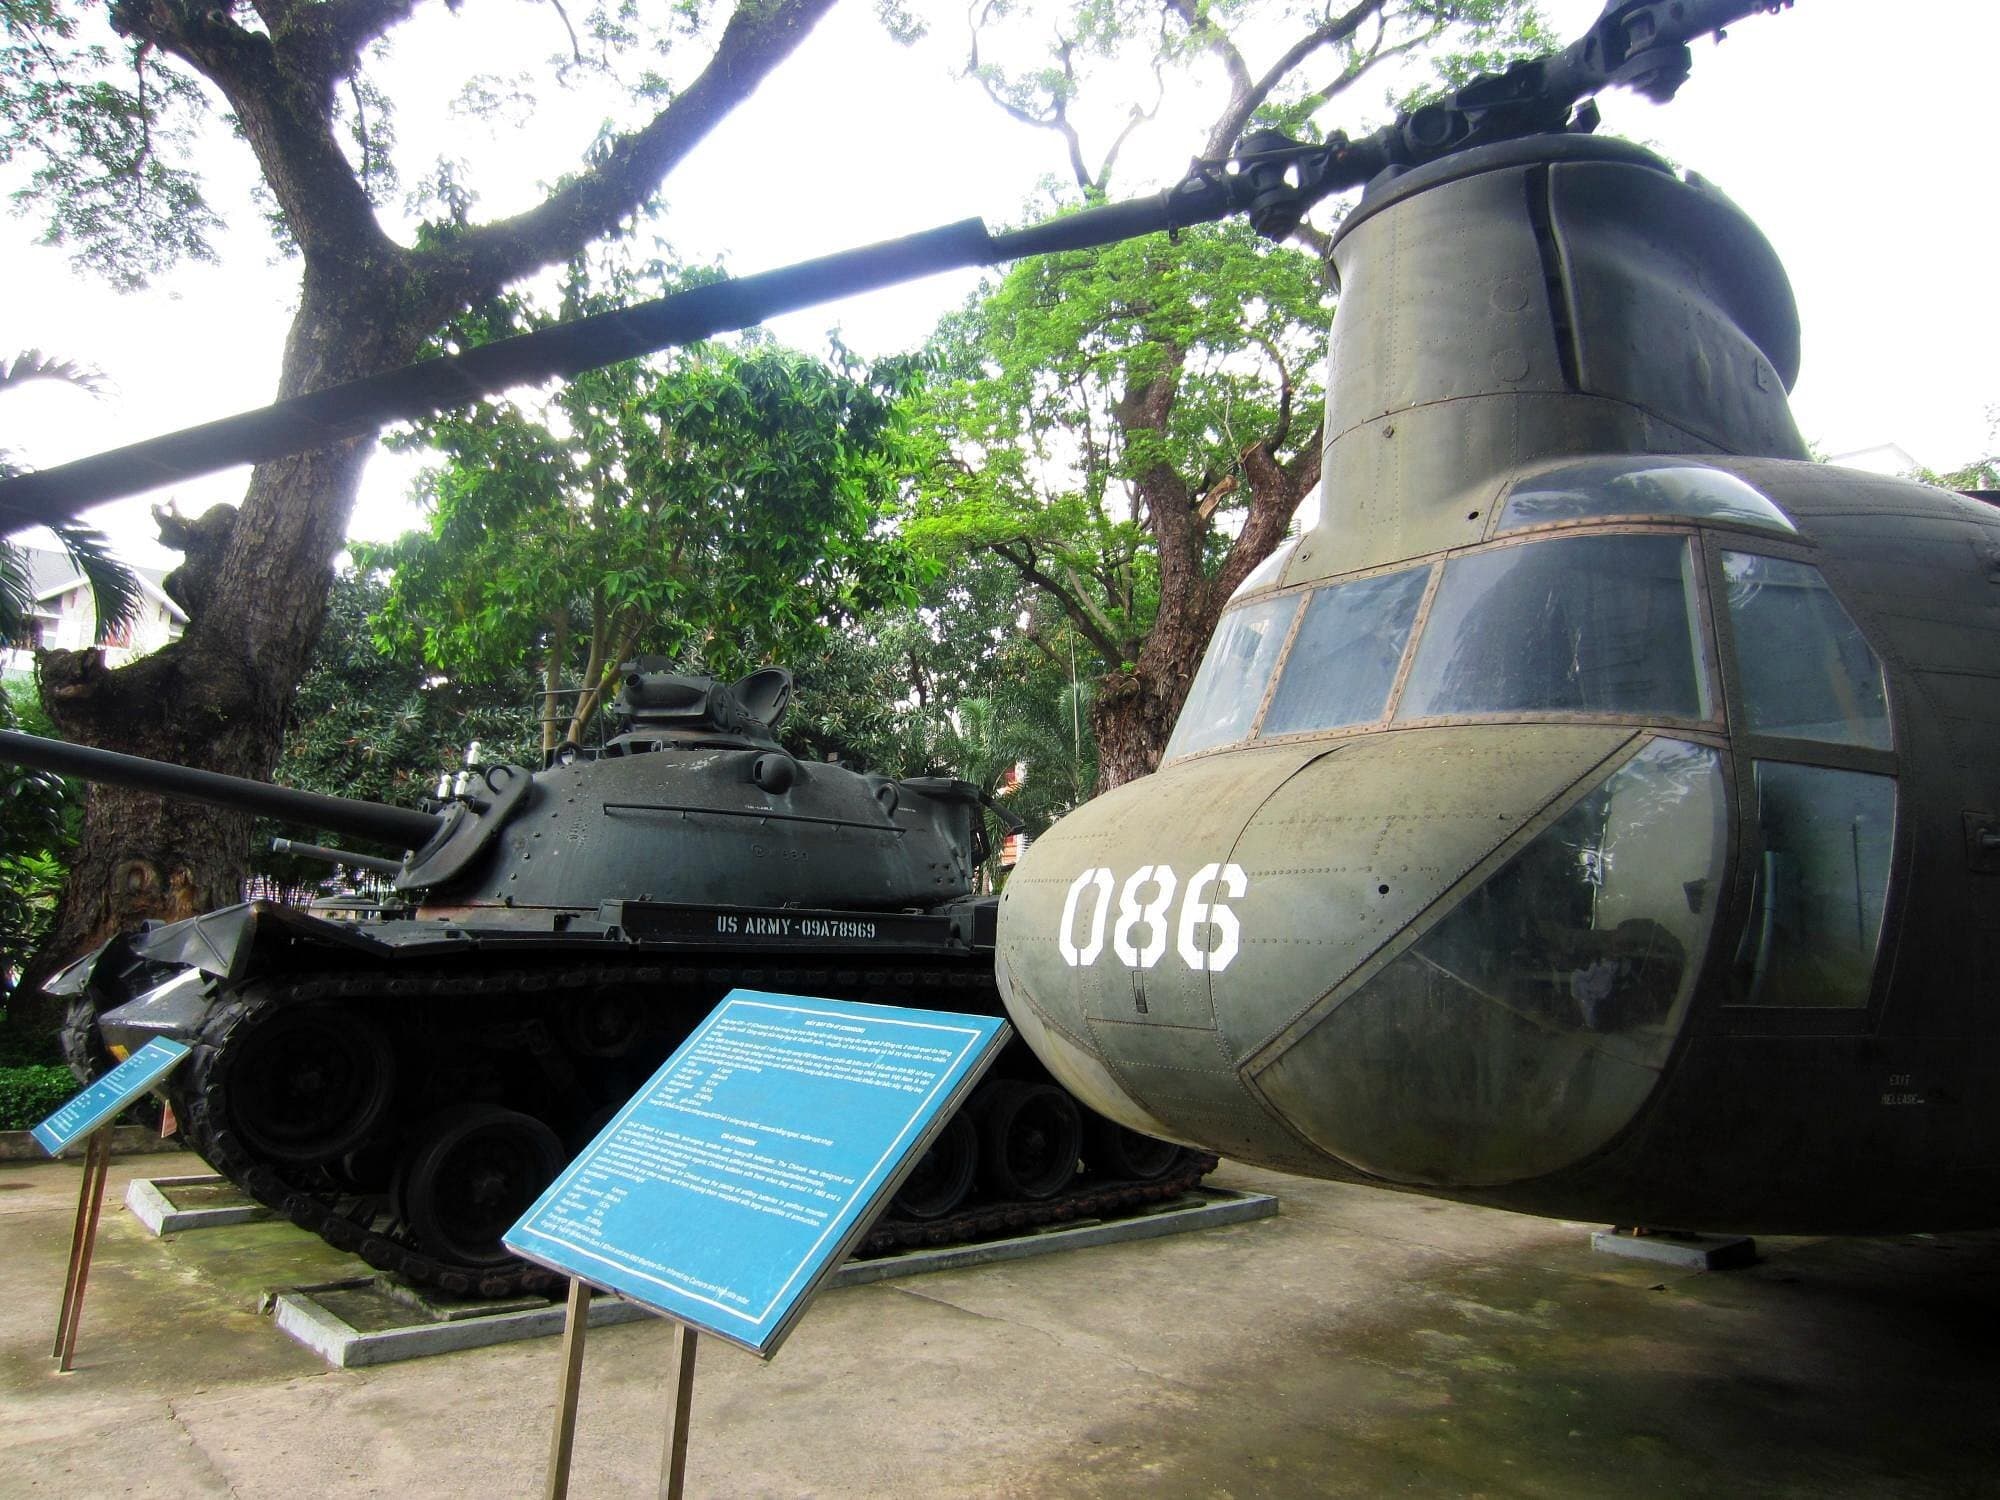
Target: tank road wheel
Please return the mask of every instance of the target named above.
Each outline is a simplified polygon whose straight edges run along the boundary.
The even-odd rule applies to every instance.
[[[1078,1105],[1055,1085],[1004,1080],[994,1085],[981,1113],[980,1129],[983,1176],[988,1190],[995,1195],[1037,1201],[1052,1198],[1069,1184],[1075,1174],[1081,1149],[1082,1127]]]
[[[1138,1182],[1152,1182],[1165,1177],[1181,1159],[1181,1148],[1174,1143],[1154,1138],[1092,1113],[1085,1121],[1084,1161],[1095,1175],[1102,1178]]]
[[[330,1161],[361,1144],[379,1122],[393,1097],[394,1061],[388,1040],[376,1024],[337,1006],[305,1005],[268,1008],[238,1038],[231,1038],[228,1074],[228,1112],[231,1124],[257,1155],[290,1165]]]
[[[419,1129],[401,1175],[399,1194],[401,1213],[426,1255],[472,1269],[499,1266],[512,1258],[500,1239],[558,1173],[567,1159],[557,1135],[539,1119],[492,1105],[470,1104],[441,1113]]]
[[[964,1109],[954,1114],[903,1182],[888,1208],[890,1216],[922,1222],[944,1218],[960,1206],[971,1192],[979,1159],[979,1139]]]
[[[598,1059],[611,1059],[629,1054],[643,1037],[649,1010],[639,993],[624,989],[609,989],[583,998],[561,1013],[558,1024],[562,1036],[576,1055]]]

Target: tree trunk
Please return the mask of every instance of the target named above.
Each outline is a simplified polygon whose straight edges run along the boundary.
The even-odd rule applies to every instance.
[[[1278,463],[1261,442],[1240,455],[1253,499],[1243,525],[1219,569],[1205,573],[1184,487],[1176,488],[1170,477],[1153,479],[1148,496],[1159,544],[1159,599],[1156,616],[1130,669],[1101,677],[1091,716],[1099,747],[1099,794],[1156,770],[1226,603],[1242,581],[1280,545],[1301,500],[1320,479],[1321,459],[1316,433],[1289,463]]]
[[[1189,581],[1176,598],[1163,591],[1156,619],[1130,671],[1118,671],[1100,678],[1090,713],[1099,753],[1098,795],[1156,770],[1220,612],[1220,601],[1204,582]]]
[[[42,700],[59,732],[70,741],[266,780],[279,758],[287,711],[322,625],[334,557],[340,548],[370,445],[355,440],[258,466],[233,518],[222,507],[192,525],[163,517],[163,533],[187,547],[187,562],[167,579],[167,589],[191,616],[184,638],[121,669],[107,670],[99,650],[43,652],[38,660]],[[116,788],[89,788],[79,846],[45,946],[29,966],[9,1022],[16,1031],[45,1033],[60,1020],[60,1010],[39,985],[69,961],[143,920],[174,921],[239,900],[249,854],[250,816]],[[382,287],[311,272],[288,342],[279,395],[288,396],[399,362],[413,352],[422,334],[394,327],[378,309],[389,301]]]

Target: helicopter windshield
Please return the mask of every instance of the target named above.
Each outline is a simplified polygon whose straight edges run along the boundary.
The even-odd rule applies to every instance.
[[[1296,594],[1256,603],[1225,615],[1198,672],[1164,756],[1167,760],[1238,740],[1248,735],[1300,602]]]
[[[1395,721],[1494,714],[1603,714],[1700,722],[1712,718],[1714,701],[1703,654],[1692,544],[1682,535],[1628,533],[1556,537],[1470,553],[1448,560],[1420,631],[1418,617],[1433,564],[1321,586],[1310,593],[1291,646],[1283,649],[1301,608],[1299,594],[1268,598],[1225,613],[1166,752],[1169,760],[1247,739],[1354,727],[1382,720],[1413,633],[1416,651],[1393,714]]]
[[[1396,714],[1398,720],[1476,714],[1535,712],[1632,715],[1692,720],[1708,719],[1712,703],[1695,624],[1695,564],[1690,542],[1681,536],[1623,534],[1566,537],[1468,554],[1448,561]]]
[[[1337,728],[1376,720],[1383,715],[1431,570],[1428,566],[1348,582],[1314,591],[1277,689],[1259,730],[1264,736]]]

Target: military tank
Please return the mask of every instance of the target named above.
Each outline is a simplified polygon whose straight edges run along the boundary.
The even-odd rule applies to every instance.
[[[260,1201],[377,1267],[457,1295],[510,1296],[554,1279],[505,1252],[500,1234],[723,995],[736,987],[1001,1015],[993,968],[996,898],[971,894],[985,839],[978,788],[951,777],[894,778],[793,758],[773,733],[793,691],[790,672],[771,666],[729,683],[628,663],[614,705],[616,729],[600,748],[565,747],[539,772],[504,763],[473,769],[435,813],[333,797],[11,733],[0,734],[0,756],[26,765],[257,812],[408,851],[388,865],[399,900],[357,917],[254,901],[119,937],[65,970],[49,986],[71,1000],[65,1048],[81,1074],[160,1036],[192,1046],[168,1093],[190,1146]],[[870,1234],[869,1247],[939,1243],[1134,1205],[1183,1191],[1216,1162],[1087,1114],[1017,1042],[942,1134]]]

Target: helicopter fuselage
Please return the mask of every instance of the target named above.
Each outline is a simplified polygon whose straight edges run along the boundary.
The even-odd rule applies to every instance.
[[[1817,1231],[1966,1227],[2000,1219],[2000,1013],[1994,1008],[2000,870],[2000,510],[1929,487],[1807,462],[1783,401],[1798,355],[1790,292],[1767,244],[1725,199],[1625,147],[1554,139],[1477,152],[1372,192],[1341,232],[1324,517],[1231,600],[1158,772],[1084,806],[1036,842],[1008,887],[1000,918],[1000,979],[1016,1024],[1058,1077],[1102,1111],[1136,1127],[1281,1168],[1558,1215],[1677,1227]]]

